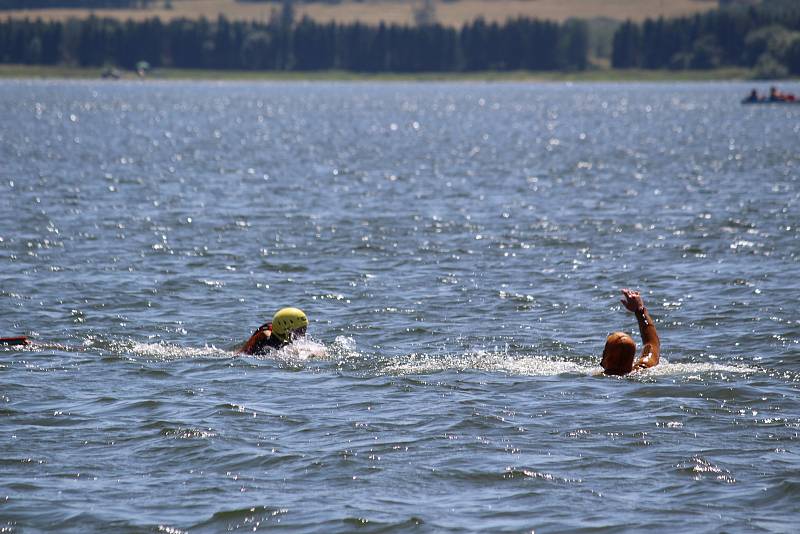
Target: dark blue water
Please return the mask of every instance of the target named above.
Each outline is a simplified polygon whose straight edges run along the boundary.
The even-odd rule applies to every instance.
[[[25,334],[37,341],[30,349],[0,348],[0,528],[9,531],[198,532],[283,530],[307,532],[615,532],[623,530],[718,532],[794,532],[800,519],[800,265],[800,106],[739,106],[750,85],[740,84],[136,83],[2,81],[0,90],[0,336]],[[637,337],[635,320],[617,304],[621,286],[641,289],[663,339],[661,365],[622,379],[596,375],[605,334],[622,328]],[[300,306],[309,315],[311,340],[275,355],[241,358],[234,348],[281,306]]]

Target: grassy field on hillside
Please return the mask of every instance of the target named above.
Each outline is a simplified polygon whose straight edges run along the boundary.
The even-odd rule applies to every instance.
[[[438,22],[457,26],[481,16],[490,21],[504,21],[510,17],[522,16],[563,21],[568,18],[604,18],[642,20],[648,17],[672,17],[703,12],[718,6],[717,0],[461,0],[446,2],[439,0],[435,2]],[[234,0],[172,0],[172,9],[164,9],[164,1],[153,1],[153,7],[145,10],[81,9],[20,10],[0,12],[0,16],[39,18],[50,20],[64,20],[71,17],[85,17],[91,13],[103,17],[142,19],[157,16],[165,20],[182,17],[193,18],[215,18],[222,13],[229,19],[252,20],[268,20],[272,10],[280,7],[279,3],[238,2]],[[335,20],[341,22],[359,21],[376,24],[381,21],[392,23],[409,24],[413,22],[413,9],[421,0],[368,0],[362,1],[344,0],[338,4],[313,3],[309,4],[296,3],[297,17],[307,15],[318,21]]]
[[[465,81],[501,82],[505,81],[554,82],[647,82],[682,81],[744,80],[752,78],[752,71],[745,69],[727,68],[704,71],[630,70],[602,69],[568,73],[552,72],[522,72],[426,73],[400,74],[394,73],[367,74],[339,71],[300,72],[173,69],[159,69],[142,79],[143,84],[152,80],[267,81],[397,81],[401,82],[416,81]],[[35,79],[100,79],[101,69],[57,66],[0,65],[0,78]],[[122,79],[139,80],[134,72],[122,72]]]

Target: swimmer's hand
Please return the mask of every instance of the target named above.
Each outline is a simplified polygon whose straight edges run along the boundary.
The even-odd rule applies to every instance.
[[[642,311],[644,308],[643,300],[638,291],[633,291],[626,288],[622,289],[622,293],[625,298],[620,301],[624,307],[628,310],[632,312]]]

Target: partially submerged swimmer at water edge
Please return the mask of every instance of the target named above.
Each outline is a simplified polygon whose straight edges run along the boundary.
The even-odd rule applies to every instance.
[[[637,319],[643,346],[642,351],[638,359],[634,362],[636,351],[636,343],[629,335],[623,332],[614,332],[607,337],[600,366],[604,369],[604,374],[615,375],[625,375],[635,370],[644,369],[656,366],[659,362],[660,350],[660,341],[653,321],[645,307],[640,292],[622,288],[624,298],[620,301],[627,310],[634,313]]]
[[[257,329],[238,351],[247,355],[262,354],[274,349],[280,349],[290,344],[296,339],[304,337],[308,326],[308,320],[304,312],[297,308],[289,307],[280,310],[274,315],[272,321],[264,324]]]

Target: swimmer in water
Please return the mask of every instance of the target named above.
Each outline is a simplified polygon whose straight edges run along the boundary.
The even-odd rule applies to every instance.
[[[274,349],[280,349],[290,344],[296,339],[305,336],[308,324],[308,320],[304,312],[297,308],[289,307],[280,310],[275,314],[271,322],[266,323],[258,328],[242,346],[238,352],[250,355],[257,354],[262,354]]]
[[[30,345],[31,341],[25,336],[17,336],[13,337],[4,337],[0,338],[0,346],[23,346]]]
[[[626,289],[622,289],[623,298],[621,302],[626,309],[634,313],[637,319],[643,346],[641,354],[638,359],[634,362],[636,351],[636,343],[629,335],[623,332],[614,332],[607,337],[600,365],[604,370],[604,374],[617,375],[625,375],[635,370],[653,367],[658,364],[660,353],[660,341],[653,321],[644,305],[639,292]]]

